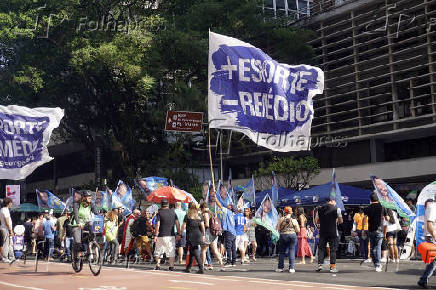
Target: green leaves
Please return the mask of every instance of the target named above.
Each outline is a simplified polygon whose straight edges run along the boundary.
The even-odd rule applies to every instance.
[[[273,157],[271,161],[266,164],[260,164],[259,168],[255,173],[257,180],[255,181],[261,184],[262,189],[270,188],[270,183],[272,171],[276,174],[278,183],[282,187],[300,190],[308,186],[313,178],[320,173],[320,169],[317,158],[309,156],[297,158],[291,157]]]

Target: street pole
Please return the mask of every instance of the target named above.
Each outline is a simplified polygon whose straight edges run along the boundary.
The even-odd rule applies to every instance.
[[[222,148],[222,139],[223,133],[221,129],[220,140],[220,154],[221,170],[221,180],[223,183],[223,159],[222,155],[223,157]]]

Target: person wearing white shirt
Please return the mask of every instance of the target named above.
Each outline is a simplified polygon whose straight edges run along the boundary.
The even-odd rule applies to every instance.
[[[10,214],[9,209],[12,205],[12,200],[9,198],[4,198],[2,207],[0,211],[0,229],[2,233],[3,241],[3,246],[1,256],[2,254],[2,261],[5,263],[11,263],[14,259],[14,255],[12,246],[11,242],[11,238],[14,234],[13,233],[13,229],[12,222]]]
[[[384,237],[388,244],[390,255],[392,256],[393,262],[399,263],[399,256],[397,244],[397,237],[398,233],[401,229],[397,213],[396,211],[391,209],[387,209],[387,217],[384,218]]]

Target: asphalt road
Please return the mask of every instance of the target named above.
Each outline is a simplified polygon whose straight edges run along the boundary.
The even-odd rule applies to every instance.
[[[182,273],[183,266],[176,266],[177,272],[169,272],[165,266],[162,271],[153,271],[153,265],[134,265],[127,269],[123,265],[104,267],[100,276],[94,277],[85,264],[83,272],[77,274],[73,272],[70,264],[42,262],[35,274],[33,261],[28,261],[25,266],[21,261],[10,266],[6,264],[0,264],[0,289],[31,289],[35,290],[48,289],[80,289],[84,290],[97,289],[103,290],[130,289],[227,289],[284,289],[335,289],[340,290],[350,289],[354,290],[376,288],[416,289],[416,283],[425,266],[422,262],[416,261],[388,264],[387,272],[376,273],[369,263],[361,265],[359,260],[338,260],[337,265],[340,272],[335,275],[326,270],[319,273],[315,272],[315,264],[296,265],[296,273],[279,273],[273,272],[277,264],[276,259],[261,259],[248,265],[239,265],[234,268],[227,268],[223,273],[217,270],[208,271],[203,275],[195,274],[196,267],[193,267],[193,274]],[[436,290],[436,280],[435,278],[428,284]]]

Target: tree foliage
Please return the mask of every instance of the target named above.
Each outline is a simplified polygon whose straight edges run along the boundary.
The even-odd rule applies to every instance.
[[[31,107],[42,106],[58,106],[66,110],[59,133],[63,140],[71,140],[85,145],[91,153],[97,145],[119,153],[114,156],[112,166],[121,168],[113,179],[125,179],[162,173],[169,169],[194,167],[191,135],[164,133],[165,114],[168,109],[179,110],[206,111],[207,99],[208,30],[238,38],[259,47],[279,61],[291,64],[311,63],[312,51],[306,43],[313,36],[311,32],[287,26],[284,19],[269,19],[262,15],[259,0],[176,0],[161,1],[139,0],[128,1],[114,0],[48,0],[44,2],[29,0],[11,0],[0,3],[0,100],[2,104],[17,104]],[[195,182],[189,178],[176,178],[180,186],[196,187]]]
[[[275,173],[278,185],[282,187],[297,190],[301,190],[308,187],[313,178],[320,173],[320,169],[318,161],[316,158],[309,156],[300,158],[288,157],[273,157],[273,159],[266,164],[261,164],[259,168],[255,173],[256,180],[256,184],[263,189],[271,188],[272,182],[272,172]]]

